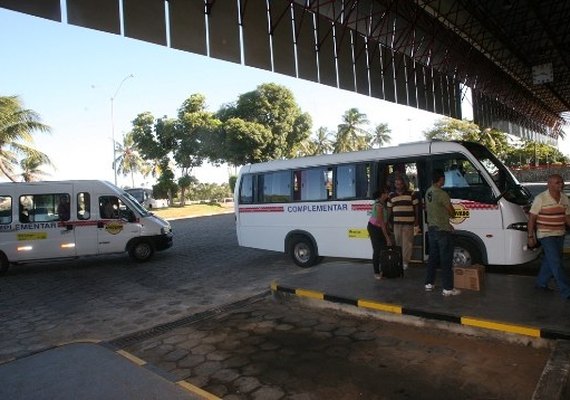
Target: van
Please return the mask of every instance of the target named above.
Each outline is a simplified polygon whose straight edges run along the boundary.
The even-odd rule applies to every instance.
[[[130,195],[123,190],[106,181],[94,180],[75,180],[71,181],[60,181],[21,183],[0,183],[0,273],[6,272],[10,265],[23,263],[127,252],[135,260],[139,262],[147,261],[155,252],[171,247],[173,238],[171,227],[169,223],[150,213]]]
[[[152,189],[144,188],[130,188],[124,190],[131,195],[144,207],[149,210],[154,209],[160,208],[164,208],[168,207],[168,199],[160,199],[154,198]]]

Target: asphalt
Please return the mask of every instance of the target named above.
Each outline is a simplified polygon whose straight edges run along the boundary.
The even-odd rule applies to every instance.
[[[552,348],[551,356],[538,383],[533,399],[562,399],[568,396],[568,376],[570,369],[570,302],[561,298],[558,292],[538,290],[534,288],[534,277],[496,274],[486,274],[480,291],[465,290],[458,296],[442,297],[440,281],[436,281],[436,290],[426,293],[423,287],[424,267],[412,266],[407,270],[404,278],[375,280],[372,274],[372,267],[366,263],[337,261],[328,263],[272,283],[271,288],[274,294],[341,306],[373,313],[379,317],[405,321],[429,320],[468,329],[472,332],[491,332],[496,335],[502,335],[508,340],[518,339],[546,343]],[[126,352],[103,342],[78,342],[66,344],[0,365],[0,399],[177,399],[218,398],[195,386],[179,380]]]

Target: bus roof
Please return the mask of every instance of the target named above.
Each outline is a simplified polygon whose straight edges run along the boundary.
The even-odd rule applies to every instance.
[[[405,158],[428,154],[435,152],[457,150],[464,148],[463,142],[435,140],[401,144],[396,146],[383,147],[378,149],[312,156],[281,160],[275,160],[247,165],[241,168],[240,173],[252,173],[264,171],[276,171],[284,169],[297,168],[304,168],[332,164],[339,164],[360,161],[365,161],[383,159],[388,160],[396,158]]]

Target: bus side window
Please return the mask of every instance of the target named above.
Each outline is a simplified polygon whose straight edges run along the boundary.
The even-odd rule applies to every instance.
[[[77,220],[86,220],[90,219],[90,194],[86,192],[82,192],[77,194]]]
[[[350,199],[356,197],[356,170],[355,165],[351,164],[352,165],[346,165],[338,166],[336,170],[336,199]]]
[[[310,201],[327,200],[328,196],[327,191],[327,168],[313,168],[301,171],[300,172],[300,201]]]
[[[275,172],[270,172],[262,175],[263,189],[262,196],[263,202],[275,203],[282,202],[287,202],[291,201],[292,193],[291,187],[292,177],[290,171],[279,171]]]
[[[239,198],[239,202],[242,204],[249,204],[253,203],[253,175],[249,174],[243,176],[240,183]]]

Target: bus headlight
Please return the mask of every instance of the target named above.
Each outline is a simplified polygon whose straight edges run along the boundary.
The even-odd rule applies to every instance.
[[[507,228],[508,229],[516,230],[521,231],[526,231],[528,230],[527,226],[528,228],[527,222],[517,222],[519,223],[514,223],[509,225]]]

